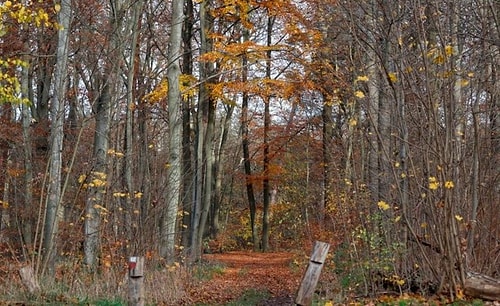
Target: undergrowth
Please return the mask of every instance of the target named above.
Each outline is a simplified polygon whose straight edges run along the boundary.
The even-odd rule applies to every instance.
[[[6,278],[0,278],[0,304],[24,304],[33,305],[37,304],[46,305],[88,305],[111,306],[126,305],[128,298],[128,282],[127,267],[118,264],[107,267],[102,267],[99,272],[90,272],[80,268],[79,263],[64,262],[59,263],[54,281],[49,281],[45,278],[39,278],[40,290],[37,294],[29,294],[22,283],[18,273],[19,266],[0,267]],[[146,304],[153,305],[180,305],[189,300],[189,288],[192,278],[191,273],[184,267],[180,266],[166,267],[159,269],[148,269],[148,273],[144,280],[144,291],[147,292],[146,299]]]

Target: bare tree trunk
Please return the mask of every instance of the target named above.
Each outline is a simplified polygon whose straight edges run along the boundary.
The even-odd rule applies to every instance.
[[[107,153],[109,145],[108,134],[109,136],[111,99],[110,87],[111,85],[106,83],[99,97],[95,107],[96,115],[96,130],[94,136],[94,149],[93,153],[94,159],[94,166],[89,178],[87,180],[89,184],[87,195],[86,212],[84,227],[85,240],[84,241],[84,260],[90,269],[94,269],[97,267],[100,254],[101,242],[100,232],[101,218],[101,214],[105,213],[107,209],[103,206],[104,192],[106,188],[107,177],[106,173],[107,167]],[[110,82],[108,80],[103,82]]]
[[[48,274],[53,277],[55,273],[55,260],[57,253],[56,239],[58,232],[58,224],[62,216],[61,203],[61,193],[62,181],[61,177],[62,163],[62,154],[64,133],[63,129],[64,117],[64,105],[66,89],[67,67],[71,13],[71,0],[63,0],[61,3],[61,8],[58,15],[58,22],[60,26],[58,33],[58,41],[56,55],[56,66],[54,74],[54,93],[51,105],[51,145],[50,158],[48,196],[46,207],[46,216],[44,224],[44,238],[43,242],[44,258]]]
[[[227,111],[222,123],[221,129],[221,133],[215,154],[214,177],[214,187],[213,202],[211,212],[210,233],[212,238],[216,238],[218,233],[220,229],[219,217],[220,211],[220,205],[222,201],[222,191],[223,187],[222,185],[223,165],[225,154],[224,150],[226,142],[228,137],[234,106],[230,105],[226,105],[226,109]]]
[[[263,205],[262,238],[261,250],[265,252],[269,249],[270,221],[269,219],[270,201],[271,190],[270,185],[270,177],[269,168],[270,164],[269,143],[269,131],[271,122],[270,109],[270,104],[271,100],[270,97],[264,97],[264,137],[263,141],[264,145],[263,152]],[[272,34],[275,17],[268,17],[267,22],[267,29],[266,33],[267,37],[267,45],[269,48],[272,44]],[[266,53],[266,78],[271,80],[271,58],[272,54],[270,48]]]
[[[24,157],[24,181],[25,185],[24,208],[27,211],[33,208],[33,173],[32,138],[30,124],[31,124],[31,120],[29,112],[29,106],[25,104],[22,105],[22,117],[23,139],[24,147],[23,145]],[[28,252],[33,252],[32,221],[28,218],[24,218],[21,225],[22,229],[21,229],[23,241],[25,248]],[[22,93],[24,98],[29,98],[29,72],[27,67],[23,67],[22,85]]]
[[[215,162],[214,149],[215,125],[215,110],[216,102],[210,96],[210,94],[207,90],[204,103],[202,99],[200,102],[207,104],[208,111],[205,140],[204,148],[205,170],[205,179],[202,199],[203,199],[202,209],[200,219],[200,225],[198,230],[199,240],[200,242],[202,240],[206,233],[208,217],[213,199],[214,181],[214,166]]]
[[[182,237],[182,245],[185,251],[189,249],[192,237],[192,222],[191,224],[192,214],[193,196],[195,187],[193,185],[193,170],[192,151],[191,147],[192,143],[191,135],[192,131],[191,124],[192,99],[189,97],[182,104],[182,119],[183,123],[182,134],[182,197],[183,209],[182,224],[183,228]],[[193,71],[193,64],[192,43],[194,16],[193,0],[185,0],[185,17],[183,31],[183,51],[182,72],[186,75],[192,75]]]
[[[99,258],[101,250],[101,215],[106,213],[107,209],[104,205],[104,201],[105,191],[107,187],[107,171],[110,123],[110,115],[112,106],[115,100],[114,95],[117,79],[117,72],[119,67],[120,53],[120,33],[124,16],[123,3],[119,0],[114,0],[110,2],[111,8],[108,54],[108,61],[105,68],[104,75],[96,77],[97,85],[102,87],[95,105],[94,109],[96,124],[94,136],[93,152],[94,164],[92,171],[87,179],[88,185],[86,205],[86,212],[84,226],[84,261],[90,269],[95,269],[99,263]]]
[[[243,92],[242,100],[241,121],[241,129],[243,157],[243,162],[245,177],[246,193],[249,207],[250,219],[250,225],[252,236],[252,241],[255,249],[258,249],[258,242],[255,223],[256,219],[256,202],[252,177],[252,172],[249,147],[250,140],[249,127],[250,120],[248,116],[248,108],[249,96],[247,92]],[[248,76],[248,66],[247,68],[248,61],[246,55],[242,55],[242,82],[247,82]],[[247,30],[244,30],[243,37],[244,42],[248,41],[249,35]]]
[[[125,144],[124,156],[125,154],[124,167],[123,184],[128,195],[125,198],[127,208],[126,219],[128,222],[125,223],[126,238],[134,248],[130,251],[135,251],[138,247],[138,241],[133,238],[139,238],[138,231],[140,214],[133,213],[136,211],[140,212],[139,207],[135,204],[139,201],[133,196],[136,191],[133,178],[133,162],[134,154],[133,150],[134,146],[134,132],[133,124],[135,96],[135,77],[138,60],[137,56],[138,50],[137,42],[139,33],[140,23],[140,17],[142,13],[142,9],[143,1],[136,1],[132,6],[132,17],[127,31],[132,37],[130,44],[130,54],[128,66],[127,81],[127,93],[126,97],[127,103],[126,114],[125,135],[124,146]]]
[[[204,169],[203,148],[205,132],[206,129],[203,117],[203,113],[204,111],[202,105],[198,104],[196,123],[196,148],[195,157],[194,180],[194,190],[191,226],[191,261],[197,261],[201,255],[201,250],[202,244],[201,237],[199,237],[201,215],[203,202],[204,178]]]
[[[333,111],[333,106],[331,102],[325,101],[322,108],[322,121],[323,125],[322,130],[322,144],[323,154],[322,158],[323,162],[323,196],[322,203],[318,209],[322,211],[319,212],[320,222],[324,222],[325,209],[331,202],[333,190],[332,191],[333,179],[333,175],[334,171],[332,150],[333,148],[334,128]]]
[[[376,202],[379,200],[379,188],[380,184],[379,177],[379,160],[380,148],[378,139],[379,123],[379,116],[380,86],[379,61],[378,56],[374,48],[378,45],[376,39],[374,31],[377,22],[376,17],[376,9],[374,1],[370,1],[372,7],[370,11],[371,13],[366,21],[367,25],[370,29],[368,30],[370,42],[367,52],[367,63],[366,63],[368,78],[368,98],[369,100],[367,109],[368,115],[369,125],[368,142],[369,140],[368,167],[369,187],[373,201]]]
[[[212,197],[213,185],[213,149],[215,117],[215,102],[210,95],[210,84],[212,80],[214,70],[213,63],[200,63],[200,77],[203,83],[200,85],[198,102],[197,125],[197,142],[195,174],[196,182],[196,190],[193,211],[194,211],[192,232],[192,254],[191,258],[194,260],[198,259],[201,253],[203,237],[210,207],[210,202]],[[210,0],[205,0],[201,3],[199,12],[200,20],[200,40],[201,48],[200,53],[204,54],[212,50],[212,39],[208,36],[213,30],[213,18],[210,14],[209,10],[212,4]]]
[[[165,196],[166,204],[161,225],[161,238],[160,255],[169,262],[173,262],[175,253],[176,224],[179,205],[182,181],[181,174],[182,137],[181,94],[179,86],[179,79],[181,72],[180,63],[180,59],[182,55],[182,28],[184,21],[183,7],[184,5],[184,0],[172,0],[172,25],[169,44],[168,57],[169,66],[167,71],[168,87],[168,107],[169,145],[167,179],[166,193]]]
[[[463,195],[462,190],[465,188],[462,179],[463,176],[461,166],[464,158],[463,147],[464,149],[465,121],[465,108],[462,89],[463,78],[460,73],[456,73],[453,84],[453,102],[451,103],[454,107],[453,113],[454,137],[452,141],[454,147],[453,151],[453,163],[454,167],[452,177],[455,182],[455,188],[453,188],[453,196],[454,210],[452,214],[452,233],[453,249],[456,262],[454,266],[456,276],[456,281],[459,282],[456,288],[463,288],[465,283],[465,269],[461,245],[460,244],[460,236],[457,221],[455,217],[457,213],[461,213],[460,210],[463,205]],[[452,9],[450,13],[451,35],[451,42],[454,49],[451,61],[452,66],[452,71],[462,71],[462,56],[463,48],[461,40],[459,39],[460,31],[460,8],[462,4],[459,2],[450,0],[450,4]]]

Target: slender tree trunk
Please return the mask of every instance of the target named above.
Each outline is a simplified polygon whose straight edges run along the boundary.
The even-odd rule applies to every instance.
[[[110,2],[111,8],[108,54],[108,61],[105,68],[104,74],[95,78],[101,87],[101,91],[94,106],[95,120],[96,124],[94,136],[93,152],[94,166],[87,180],[88,185],[86,205],[86,210],[84,226],[84,263],[91,269],[95,269],[99,263],[99,258],[101,250],[101,216],[108,211],[104,204],[104,200],[108,177],[107,175],[109,139],[111,110],[115,100],[114,95],[117,79],[120,58],[121,54],[120,49],[124,47],[120,43],[120,36],[121,28],[124,16],[123,3],[119,0],[114,0]]]
[[[319,212],[320,218],[320,222],[324,217],[324,210],[330,203],[333,191],[332,192],[333,178],[333,157],[331,151],[333,147],[334,127],[332,104],[330,101],[324,101],[322,109],[322,119],[323,123],[322,132],[322,145],[323,153],[322,151],[323,167],[323,197],[322,201],[323,203],[319,209],[323,210]]]
[[[87,180],[89,184],[87,195],[86,208],[86,213],[84,227],[84,233],[85,237],[84,244],[84,250],[85,262],[90,269],[94,269],[97,267],[100,254],[101,242],[100,232],[101,218],[101,214],[106,213],[106,208],[103,206],[104,194],[106,187],[107,177],[106,173],[107,169],[107,153],[109,145],[108,140],[110,125],[110,121],[111,93],[110,84],[105,84],[99,97],[95,107],[96,117],[96,128],[93,147],[94,166],[89,178]],[[109,83],[109,80],[104,81]]]
[[[197,260],[201,253],[203,237],[210,207],[210,202],[212,197],[213,185],[213,138],[215,119],[215,102],[210,95],[210,86],[209,84],[213,82],[212,78],[214,70],[213,63],[200,63],[200,79],[204,82],[200,85],[198,103],[197,123],[196,164],[196,188],[194,204],[192,251],[192,259]],[[211,0],[204,0],[200,5],[200,9],[199,13],[200,19],[200,53],[204,54],[212,50],[212,39],[208,36],[213,30],[213,18],[210,14]]]
[[[192,236],[192,223],[191,225],[194,187],[193,182],[192,150],[191,147],[192,143],[191,135],[192,131],[191,124],[192,98],[187,98],[182,105],[182,189],[183,217],[182,224],[183,228],[182,237],[182,245],[185,251],[189,249]],[[185,17],[183,31],[183,51],[182,72],[186,75],[193,75],[192,42],[194,17],[193,4],[193,0],[185,0]]]
[[[200,241],[203,239],[207,230],[207,223],[210,210],[213,202],[214,180],[214,168],[215,162],[214,149],[215,127],[215,108],[216,102],[210,97],[210,93],[207,91],[207,101],[202,103],[208,103],[208,113],[204,148],[205,170],[204,192],[202,197],[203,201],[199,228],[198,233]]]
[[[250,120],[248,116],[248,110],[249,96],[247,92],[243,92],[242,100],[241,121],[241,131],[243,158],[243,162],[245,177],[246,193],[249,207],[250,219],[250,226],[254,248],[254,249],[258,249],[258,244],[255,221],[256,221],[256,202],[253,183],[249,144],[250,143],[249,126]],[[248,61],[246,55],[242,55],[242,82],[247,82],[248,78]],[[249,35],[247,30],[244,30],[243,37],[244,42],[248,41]]]
[[[168,88],[168,110],[169,144],[168,163],[166,195],[165,193],[166,204],[161,225],[161,244],[160,253],[162,257],[167,259],[167,262],[173,262],[175,253],[176,224],[182,183],[181,173],[182,143],[182,105],[181,94],[179,86],[179,79],[181,72],[180,63],[180,59],[182,55],[182,29],[184,21],[183,6],[184,8],[184,0],[172,0],[172,25],[169,43],[168,58],[169,66],[167,70]]]
[[[132,6],[132,18],[129,25],[130,29],[126,32],[131,34],[132,38],[130,42],[130,53],[127,77],[127,93],[126,97],[127,103],[126,113],[125,136],[124,143],[125,147],[124,154],[125,155],[123,175],[124,180],[123,184],[128,195],[125,199],[127,209],[125,209],[128,222],[125,223],[126,238],[131,244],[135,244],[135,248],[138,248],[139,240],[131,241],[135,238],[139,238],[138,232],[140,229],[138,228],[140,215],[133,212],[140,211],[136,204],[138,202],[134,194],[136,191],[133,178],[133,160],[134,154],[133,150],[134,146],[134,129],[133,124],[135,96],[135,78],[138,61],[137,55],[138,51],[138,47],[137,43],[140,25],[140,17],[142,13],[142,7],[143,1],[136,1]]]
[[[219,217],[220,211],[220,205],[222,201],[222,185],[223,163],[225,155],[224,150],[225,145],[228,137],[228,133],[230,128],[234,106],[230,105],[227,105],[226,108],[227,111],[222,124],[222,129],[220,137],[215,156],[214,175],[214,186],[213,202],[211,212],[211,216],[210,233],[212,238],[216,238],[217,235],[220,229]]]
[[[366,67],[367,65],[368,83],[368,96],[369,100],[367,110],[368,108],[368,117],[370,129],[368,134],[369,146],[368,158],[369,186],[373,202],[377,202],[379,199],[379,157],[380,151],[378,137],[379,110],[380,90],[380,75],[378,69],[379,65],[377,54],[374,48],[377,46],[377,43],[374,31],[375,25],[377,24],[376,17],[376,10],[374,1],[371,1],[371,16],[367,18],[367,24],[369,28],[369,38],[371,47],[368,47]]]
[[[61,193],[62,181],[61,177],[62,163],[62,154],[64,133],[63,129],[64,117],[64,105],[66,89],[67,67],[71,13],[71,0],[61,0],[61,8],[58,15],[58,22],[60,26],[58,33],[58,41],[56,55],[56,65],[54,75],[54,93],[51,105],[51,143],[49,175],[48,196],[46,207],[46,216],[44,224],[44,238],[43,245],[45,262],[48,274],[53,277],[55,273],[55,260],[57,253],[56,239],[58,232],[58,224],[62,216],[61,203]]]
[[[453,85],[453,99],[455,108],[453,112],[454,120],[454,131],[455,137],[453,141],[454,147],[455,145],[453,163],[455,166],[453,170],[453,177],[455,181],[455,187],[453,190],[453,201],[455,208],[452,217],[452,224],[453,246],[456,263],[455,267],[457,275],[456,275],[458,284],[456,288],[464,288],[465,284],[465,269],[459,231],[457,221],[455,217],[457,213],[461,213],[459,210],[463,203],[463,197],[464,183],[462,180],[463,175],[461,167],[464,158],[465,130],[465,108],[462,87],[463,79],[460,73],[456,73]],[[459,37],[461,35],[460,22],[460,8],[462,4],[457,1],[450,0],[452,10],[450,18],[452,39],[452,45],[455,50],[456,54],[452,55],[452,71],[462,71],[462,56],[463,48],[462,43]]]
[[[0,139],[0,183],[1,181],[0,187],[2,190],[2,196],[0,206],[0,242],[5,242],[9,243],[9,235],[4,236],[4,232],[11,226],[11,209],[9,209],[10,204],[9,200],[10,198],[11,188],[9,170],[12,166],[11,145],[8,140]],[[22,215],[17,218],[20,222],[20,231],[22,242],[25,243],[26,238],[31,238],[31,230],[28,235],[25,231],[29,226],[31,220]],[[0,120],[9,124],[12,120],[12,105],[8,104],[4,104],[0,106]],[[25,97],[27,81],[22,78],[21,82],[23,98]],[[23,120],[23,141],[31,140],[31,137],[25,137],[24,122]],[[27,142],[24,148],[25,158],[25,166],[26,164],[26,150],[32,146]],[[26,206],[28,203],[26,199],[22,208],[28,211],[30,210]],[[27,169],[24,176],[25,182],[29,176]],[[22,77],[24,78],[27,68],[28,67],[24,67]],[[26,104],[22,104],[23,110],[26,108]],[[28,120],[28,129],[29,127],[29,118]]]
[[[139,225],[143,230],[146,225],[147,216],[149,216],[149,209],[151,201],[151,190],[152,180],[150,166],[150,155],[148,125],[149,116],[148,115],[148,106],[141,102],[138,108],[138,119],[137,117],[138,125],[139,152],[138,163],[138,170],[140,181],[140,188],[142,195],[140,198],[140,213],[141,219]]]
[[[33,208],[33,161],[32,149],[31,120],[29,112],[29,106],[23,103],[22,108],[22,117],[23,139],[24,147],[23,145],[24,159],[24,174],[25,192],[23,209],[27,211]],[[32,221],[28,218],[24,218],[21,225],[21,229],[23,241],[25,248],[28,252],[33,252]],[[22,90],[23,98],[29,99],[29,67],[24,67],[22,73]]]
[[[269,249],[270,222],[269,218],[271,189],[270,184],[270,177],[269,168],[270,164],[269,143],[269,133],[271,121],[270,110],[270,97],[265,97],[264,114],[264,127],[263,170],[264,177],[263,180],[263,212],[262,235],[262,243],[261,247],[264,252]],[[272,44],[272,34],[275,17],[268,17],[267,24],[267,45],[269,48]],[[266,65],[266,78],[270,80],[271,78],[271,60],[272,54],[270,48],[266,53],[267,58]]]
[[[204,112],[203,105],[198,104],[196,123],[196,147],[195,158],[194,181],[195,183],[194,190],[191,226],[191,260],[194,261],[198,260],[201,254],[202,241],[198,234],[200,231],[200,224],[203,201],[202,198],[204,187],[204,170],[203,148],[205,132],[206,131],[203,113]],[[199,90],[202,91],[202,85]]]

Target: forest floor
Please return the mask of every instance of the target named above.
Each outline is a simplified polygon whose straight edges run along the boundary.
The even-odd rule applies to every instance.
[[[294,254],[285,252],[271,253],[261,253],[249,251],[235,251],[226,253],[206,254],[202,257],[205,263],[211,267],[212,271],[216,271],[206,278],[200,277],[200,283],[193,286],[191,294],[194,304],[203,305],[223,305],[237,301],[243,302],[245,295],[251,292],[265,294],[256,305],[294,305],[294,299],[300,283],[302,271],[294,263]]]

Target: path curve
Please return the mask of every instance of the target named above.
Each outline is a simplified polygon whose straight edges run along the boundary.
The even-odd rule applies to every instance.
[[[200,281],[200,283],[193,286],[191,294],[194,304],[217,305],[223,305],[228,302],[237,300],[245,292],[249,290],[267,291],[270,295],[269,299],[258,305],[293,305],[293,299],[300,282],[301,274],[297,269],[293,269],[293,260],[294,254],[285,252],[266,253],[262,253],[247,251],[234,251],[232,252],[213,254],[205,254],[202,259],[210,264],[220,264],[223,272],[214,274],[212,278],[208,280]]]

